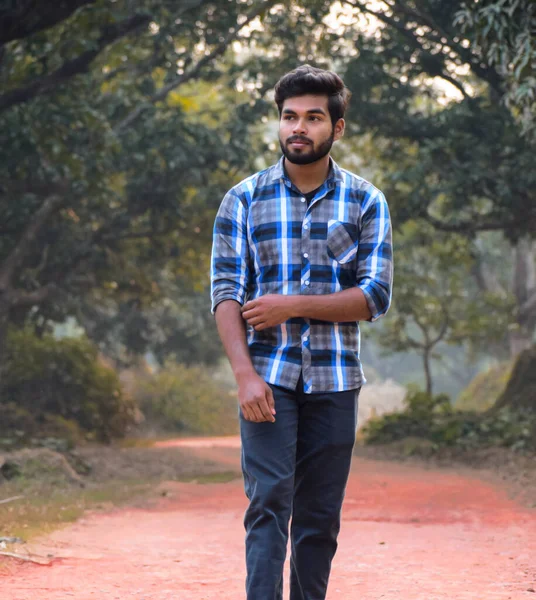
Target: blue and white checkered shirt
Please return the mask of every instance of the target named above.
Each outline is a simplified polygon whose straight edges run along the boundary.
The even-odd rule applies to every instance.
[[[392,258],[392,234],[388,207],[384,195],[368,181],[341,168],[332,159],[329,175],[308,206],[303,194],[294,186],[284,170],[282,158],[277,164],[251,176],[232,188],[223,199],[215,220],[211,267],[212,314],[220,302],[231,299],[241,304],[266,294],[301,295],[329,294],[357,286],[363,291],[374,321],[386,313],[390,305],[393,267]],[[358,322],[331,322],[302,318],[293,318],[277,326],[257,331],[248,325],[248,344],[253,364],[258,374],[269,383],[294,390],[302,370],[305,393],[346,391],[360,387],[365,381],[360,359],[360,335]]]

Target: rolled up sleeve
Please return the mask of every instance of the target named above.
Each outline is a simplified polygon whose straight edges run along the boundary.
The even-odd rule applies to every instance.
[[[247,236],[247,210],[243,201],[232,189],[224,198],[220,206],[214,223],[211,262],[211,313],[214,314],[218,304],[225,300],[234,300],[242,305],[245,303],[250,272],[249,265],[249,248]]]
[[[374,189],[365,200],[360,233],[358,252],[357,277],[357,285],[363,292],[372,316],[369,321],[373,322],[387,313],[391,303],[393,274],[392,230],[388,206],[384,196],[379,190]]]

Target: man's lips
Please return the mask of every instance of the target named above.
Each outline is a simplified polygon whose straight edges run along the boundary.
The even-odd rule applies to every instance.
[[[288,142],[290,145],[301,147],[305,146],[310,145],[310,142],[299,140],[296,140]]]

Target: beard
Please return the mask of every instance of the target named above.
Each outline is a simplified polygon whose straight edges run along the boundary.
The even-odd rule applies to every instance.
[[[283,154],[290,163],[298,165],[304,165],[311,164],[325,157],[331,150],[334,140],[334,134],[332,133],[329,137],[319,144],[316,148],[312,142],[298,136],[292,136],[284,143],[279,137],[280,146]],[[310,143],[299,150],[291,150],[289,147],[289,142],[295,141],[301,139]]]

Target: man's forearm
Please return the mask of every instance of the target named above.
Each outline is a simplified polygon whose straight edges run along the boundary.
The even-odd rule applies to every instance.
[[[300,317],[335,322],[367,321],[372,317],[364,294],[361,289],[356,287],[331,294],[321,295],[300,295],[290,296],[293,306],[292,312],[294,317]]]
[[[239,303],[233,300],[226,300],[217,305],[215,317],[219,335],[237,381],[243,376],[255,372],[251,359],[247,343],[246,332],[246,325],[241,313],[241,307]]]

